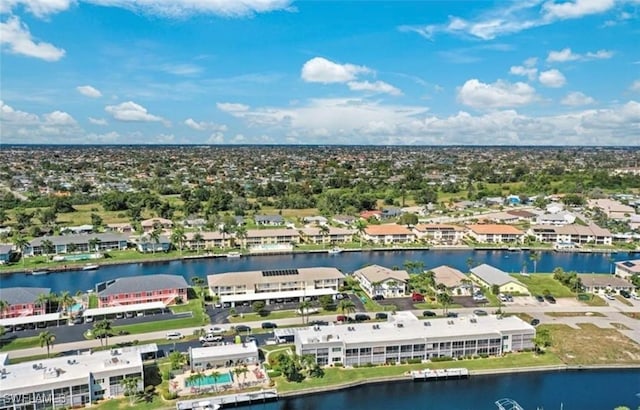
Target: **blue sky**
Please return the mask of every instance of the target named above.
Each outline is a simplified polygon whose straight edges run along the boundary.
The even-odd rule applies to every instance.
[[[0,91],[1,139],[2,143],[101,144],[392,144],[429,145],[468,144],[529,145],[640,145],[640,0],[392,1],[183,0],[5,0],[0,5],[1,78]]]

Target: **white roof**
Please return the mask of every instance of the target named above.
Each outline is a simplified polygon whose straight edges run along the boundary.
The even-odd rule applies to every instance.
[[[231,295],[221,295],[220,300],[222,303],[229,302],[250,301],[257,300],[293,298],[297,298],[311,296],[333,295],[338,292],[330,288],[321,288],[319,289],[313,289],[289,291],[252,293]]]
[[[122,374],[142,370],[142,362],[139,352],[119,352],[115,355],[109,350],[87,354],[73,355],[7,365],[4,366],[5,372],[0,385],[0,392],[7,394],[14,393],[41,391],[73,384],[86,384],[90,373],[97,374],[107,371],[122,370]]]
[[[250,343],[234,344],[228,344],[224,345],[194,348],[191,349],[191,356],[193,360],[230,357],[247,356],[258,356],[258,349],[255,342],[248,342]]]
[[[146,303],[124,305],[107,307],[90,309],[85,310],[83,314],[84,317],[95,316],[100,316],[112,314],[122,313],[136,311],[140,311],[156,309],[163,309],[167,306],[162,302],[152,302]]]
[[[52,313],[50,314],[40,315],[26,316],[10,318],[0,319],[0,325],[5,326],[11,326],[23,324],[45,322],[59,320],[61,319],[61,313]]]
[[[443,339],[473,337],[479,336],[498,337],[504,332],[532,332],[536,330],[532,326],[515,316],[500,318],[494,315],[477,317],[474,315],[455,318],[444,318],[425,320],[417,320],[417,318],[402,318],[394,320],[391,314],[389,322],[379,323],[356,324],[333,326],[320,326],[315,329],[297,331],[296,338],[303,344],[313,344],[326,342],[351,343],[400,342],[414,340]],[[380,328],[374,328],[375,324]]]

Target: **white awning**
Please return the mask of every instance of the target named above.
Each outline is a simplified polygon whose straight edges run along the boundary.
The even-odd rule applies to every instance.
[[[52,314],[39,315],[27,316],[11,318],[0,319],[0,325],[5,326],[23,325],[23,324],[44,322],[61,320],[61,313],[50,313]]]
[[[271,292],[251,293],[247,294],[225,295],[220,296],[220,300],[222,303],[229,302],[252,301],[259,300],[276,299],[295,298],[328,295],[333,295],[339,293],[335,290],[330,288],[322,288],[318,289],[312,289],[289,291]]]
[[[149,310],[162,309],[166,308],[166,305],[162,302],[152,302],[148,303],[134,304],[127,305],[113,306],[101,308],[88,309],[83,312],[83,317],[101,316],[120,313],[143,311]]]

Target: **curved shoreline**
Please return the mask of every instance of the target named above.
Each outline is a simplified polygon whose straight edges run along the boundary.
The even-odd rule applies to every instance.
[[[523,247],[516,250],[506,247],[489,247],[477,246],[473,247],[461,245],[461,246],[384,247],[342,249],[342,252],[393,252],[418,251],[486,251],[519,252],[533,251],[540,252],[557,252],[552,248],[530,247]],[[134,264],[150,264],[162,262],[183,261],[222,258],[226,258],[226,253],[219,254],[209,254],[193,255],[157,256],[137,259],[110,261],[93,261],[100,266],[112,266]],[[254,253],[243,253],[242,257],[307,254],[327,253],[327,249],[298,250],[277,252]],[[66,263],[62,262],[56,265],[38,267],[41,269],[45,269],[51,273],[69,272],[82,270],[84,264]],[[627,253],[632,254],[640,252],[639,250],[617,249],[590,249],[586,252],[572,251],[574,253],[597,253],[601,254],[622,253]],[[29,268],[17,267],[0,271],[0,275],[20,273],[28,274],[35,269]]]
[[[640,364],[612,364],[610,365],[563,365],[537,366],[517,368],[502,368],[482,370],[469,370],[470,376],[484,376],[525,373],[575,371],[624,370],[640,370]],[[406,374],[395,376],[379,377],[332,385],[278,393],[278,398],[295,398],[322,394],[341,390],[386,383],[396,383],[413,382],[412,376]]]

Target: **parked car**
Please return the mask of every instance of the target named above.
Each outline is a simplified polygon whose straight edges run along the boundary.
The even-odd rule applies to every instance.
[[[458,313],[454,312],[448,312],[446,316],[446,317],[451,318],[456,318],[458,317]]]
[[[249,343],[253,342],[257,344],[257,339],[253,336],[247,336],[245,339],[245,343]]]
[[[557,303],[556,302],[556,299],[551,295],[545,295],[544,297],[547,302],[553,304]]]
[[[484,310],[477,309],[472,312],[477,316],[486,316],[489,314]]]
[[[315,320],[315,321],[308,322],[310,326],[328,326],[329,323],[326,321],[319,320]]]
[[[383,312],[378,312],[380,313],[376,313],[375,316],[376,319],[386,319],[388,318],[388,314]]]
[[[501,293],[498,296],[499,300],[502,302],[508,302],[508,300],[507,296]]]
[[[207,335],[200,337],[199,340],[202,343],[216,343],[221,342],[225,339],[223,337],[219,335],[207,334]]]
[[[620,290],[619,292],[621,296],[622,296],[627,299],[631,298],[631,296],[629,292],[625,290]]]
[[[74,318],[72,322],[73,322],[74,325],[81,324],[84,322],[83,318],[81,317],[77,317],[75,318]]]
[[[535,318],[531,320],[530,324],[533,326],[537,326],[540,322],[540,320]]]
[[[543,301],[544,303],[544,297],[541,295],[536,295],[535,298],[537,301],[542,303]]]
[[[243,325],[238,325],[234,328],[237,333],[241,333],[245,332],[247,333],[251,332],[251,328],[249,326]]]
[[[262,329],[272,329],[277,328],[277,324],[272,322],[263,322],[261,325]]]
[[[170,332],[166,334],[166,340],[179,340],[183,338],[184,336],[179,332]]]
[[[615,300],[615,298],[612,294],[608,293],[605,293],[605,298],[609,300]]]
[[[354,319],[348,316],[343,315],[339,315],[336,317],[336,321],[341,322],[349,322],[349,323],[354,321]]]
[[[425,299],[423,295],[419,293],[413,293],[412,296],[412,302],[424,302]]]
[[[636,293],[632,293],[634,294],[631,294],[632,299],[636,300],[640,300],[640,295]]]
[[[371,299],[376,301],[380,301],[385,299],[383,295],[374,295]]]
[[[116,319],[123,319],[124,317],[124,313],[117,313],[115,316]]]
[[[126,312],[126,315],[125,313],[126,318],[133,318],[135,316],[135,312]]]
[[[37,328],[45,328],[47,327],[47,323],[45,322],[38,322],[36,325]]]
[[[427,311],[423,311],[423,316],[426,317],[435,317],[436,315],[436,313],[435,312],[426,310]]]
[[[358,321],[358,322],[371,320],[371,318],[369,315],[365,314],[356,314],[355,316],[355,320]]]
[[[514,300],[512,295],[508,294],[506,295],[507,299],[507,302],[513,302]]]
[[[215,335],[219,335],[225,332],[225,329],[221,327],[217,326],[215,326],[208,329],[207,329],[206,333],[208,334]]]

